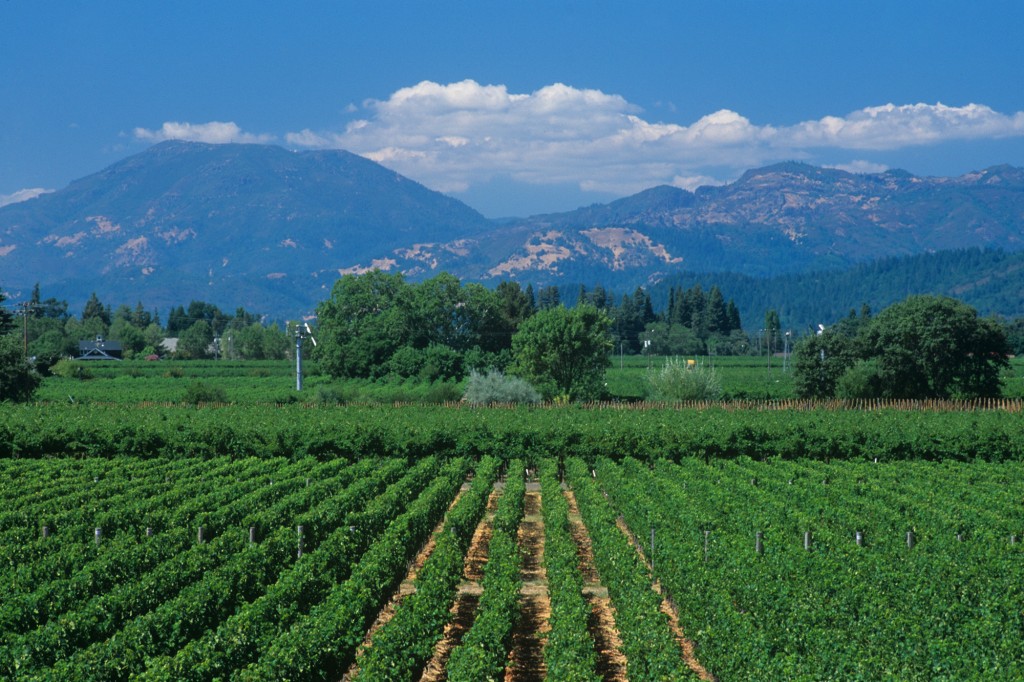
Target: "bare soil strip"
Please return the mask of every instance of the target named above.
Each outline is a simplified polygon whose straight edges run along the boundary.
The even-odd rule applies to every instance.
[[[513,633],[513,641],[509,664],[506,670],[505,682],[540,682],[546,678],[547,671],[543,656],[543,646],[549,631],[550,605],[546,572],[544,565],[544,526],[541,511],[541,497],[539,483],[529,481],[526,485],[524,504],[524,515],[518,530],[518,543],[522,559],[521,576],[523,583],[520,600],[520,619]]]
[[[696,673],[700,679],[706,682],[712,682],[716,679],[702,665],[696,657],[694,642],[686,637],[679,622],[678,610],[675,604],[663,591],[659,581],[655,578],[652,588],[662,598],[660,611],[668,617],[670,628],[682,651],[684,660],[688,667]],[[622,516],[617,518],[617,526],[624,533],[647,568],[651,570],[651,565],[641,545],[626,524]]]
[[[441,519],[432,531],[430,537],[410,564],[407,574],[388,602],[380,612],[366,634],[363,641],[357,649],[357,655],[371,645],[373,635],[393,617],[398,607],[405,597],[415,592],[415,578],[433,552],[438,534],[443,530],[445,519]],[[354,662],[342,677],[341,682],[346,682],[354,677],[358,671],[358,665]],[[458,493],[449,506],[449,511],[455,506],[463,494],[470,489],[470,483],[466,482],[461,487]]]
[[[446,627],[443,636],[435,647],[433,656],[424,669],[420,682],[442,682],[447,679],[445,667],[452,650],[460,643],[463,636],[473,623],[482,591],[480,583],[482,576],[482,569],[487,560],[489,543],[492,533],[492,524],[502,484],[497,483],[489,498],[484,516],[475,531],[464,563],[463,580],[459,587],[455,602],[451,610],[453,617]]]
[[[595,642],[598,656],[596,671],[605,682],[629,682],[626,674],[627,660],[622,651],[622,642],[615,623],[614,612],[606,587],[602,585],[594,561],[592,546],[588,531],[583,523],[574,495],[571,490],[564,490],[569,509],[568,516],[571,534],[577,546],[580,559],[580,569],[585,584],[583,592],[591,608],[591,612],[588,621],[588,629]]]

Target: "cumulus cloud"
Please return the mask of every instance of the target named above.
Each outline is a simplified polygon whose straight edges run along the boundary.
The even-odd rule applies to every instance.
[[[286,145],[307,149],[341,148],[360,154],[438,190],[457,193],[498,178],[541,185],[574,185],[585,191],[627,194],[662,183],[690,189],[731,180],[749,168],[784,160],[849,160],[831,166],[857,172],[877,172],[887,168],[864,157],[876,153],[959,140],[1024,137],[1024,112],[1004,114],[980,104],[886,104],[784,126],[754,121],[729,108],[711,112],[691,122],[657,121],[622,96],[555,83],[528,93],[511,93],[505,85],[487,85],[468,80],[446,84],[425,81],[396,91],[384,100],[371,100],[344,108],[352,118],[341,130],[300,129],[283,135]],[[158,129],[135,128],[134,137],[144,141],[191,140],[212,143],[277,141],[274,135],[246,133],[236,123],[213,121],[206,123],[166,122]],[[661,114],[673,114],[675,108],[661,109]]]
[[[882,105],[786,126],[755,123],[740,113],[723,108],[688,124],[648,120],[640,108],[617,95],[555,83],[530,93],[511,93],[504,85],[485,85],[469,80],[447,84],[426,81],[398,90],[385,100],[367,100],[358,111],[364,114],[339,131],[302,130],[285,135],[286,144],[299,148],[343,148],[366,156],[438,190],[456,192],[499,176],[536,184],[574,183],[584,190],[626,193],[663,183],[687,188],[722,182],[751,167],[782,160],[813,158],[824,151],[884,151],[956,140],[1024,136],[1024,111],[1006,115],[979,104],[952,106],[941,104]],[[852,161],[842,167],[869,173],[886,167],[866,161]]]
[[[0,207],[29,200],[37,197],[43,194],[49,193],[55,191],[50,189],[37,188],[21,189],[9,195],[0,195]]]
[[[212,121],[207,123],[194,124],[186,122],[165,122],[157,131],[139,127],[135,128],[133,132],[134,137],[141,140],[155,142],[171,140],[195,141],[215,144],[228,143],[267,143],[274,139],[272,135],[253,134],[244,132],[235,122]]]
[[[823,167],[835,169],[857,174],[870,174],[881,173],[889,170],[889,166],[884,164],[876,163],[864,160],[854,160],[850,162],[841,164],[827,164]]]
[[[803,123],[783,131],[781,139],[792,146],[815,147],[826,146],[850,149],[890,150],[910,146],[932,144],[944,141],[1015,136],[1024,135],[1024,111],[1006,116],[984,105],[970,104],[959,107],[946,106],[941,103],[933,104],[891,105],[864,108],[841,118],[833,116]]]

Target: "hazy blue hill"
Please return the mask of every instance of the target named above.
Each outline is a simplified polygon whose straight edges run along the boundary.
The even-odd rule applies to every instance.
[[[789,287],[783,275],[799,278],[798,291],[814,290],[804,311],[791,293],[773,307],[791,306],[793,319],[812,320],[828,315],[820,303],[836,299],[836,311],[859,305],[865,294],[848,303],[844,297],[876,278],[881,291],[895,293],[908,275],[895,266],[851,271],[850,280],[837,280],[819,273],[845,270],[878,260],[974,248],[1003,249],[1007,260],[988,263],[988,275],[953,281],[937,270],[913,286],[941,286],[992,302],[992,309],[1005,314],[1019,306],[1005,285],[1016,266],[1009,253],[1024,248],[1024,169],[1002,165],[952,178],[921,178],[902,171],[863,175],[791,162],[750,170],[733,183],[691,191],[661,185],[612,202],[556,214],[490,221],[468,206],[354,154],[341,151],[291,152],[276,146],[164,142],[74,182],[62,190],[0,209],[0,285],[18,301],[39,281],[45,297],[65,298],[78,309],[93,290],[108,303],[143,301],[148,306],[187,304],[192,299],[290,317],[311,312],[341,274],[378,267],[419,280],[446,270],[465,280],[493,283],[507,278],[541,286],[585,281],[621,291],[678,279],[677,273],[727,273],[750,289]],[[751,307],[767,299],[750,294]]]
[[[96,289],[104,300],[187,300],[202,297],[227,303],[244,292],[258,311],[301,301],[303,310],[310,310],[338,276],[339,271],[401,244],[440,240],[485,233],[491,227],[484,217],[461,202],[433,191],[360,156],[342,151],[294,152],[266,145],[212,145],[167,141],[71,184],[67,188],[29,201],[0,208],[0,247],[15,246],[3,260],[2,285],[9,290],[26,289],[39,280],[49,294],[67,297],[74,304]],[[263,305],[260,294],[277,299],[289,288],[287,295]]]
[[[680,287],[687,289],[698,283],[706,290],[718,285],[726,297],[734,299],[747,329],[757,329],[766,310],[778,310],[785,327],[802,332],[819,324],[830,324],[867,304],[876,312],[913,294],[937,294],[955,297],[977,308],[982,315],[996,315],[1010,318],[1024,316],[1024,252],[1011,252],[975,248],[881,259],[840,270],[811,272],[763,278],[734,273],[677,273],[649,289],[656,308],[667,304],[670,289]]]

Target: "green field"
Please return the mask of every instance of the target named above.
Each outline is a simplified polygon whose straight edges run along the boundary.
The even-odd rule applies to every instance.
[[[631,680],[687,680],[705,672],[724,679],[1019,679],[1024,673],[1024,549],[1019,539],[1024,523],[1022,462],[818,461],[602,458],[471,458],[442,452],[412,459],[367,454],[353,458],[80,458],[0,459],[4,511],[0,515],[0,545],[7,560],[0,570],[0,674],[4,679],[115,680],[334,680],[361,669],[361,680],[417,679],[428,664],[439,665],[451,680],[501,679],[510,657],[523,661],[515,679],[588,679],[610,664],[610,651],[597,644],[607,633],[587,615],[607,592],[619,641],[615,648]],[[433,660],[454,611],[467,628],[449,657]],[[464,568],[480,551],[477,536],[489,538],[477,592],[465,589]],[[543,575],[525,573],[538,537],[546,537]],[[377,630],[373,620],[390,601],[394,617]],[[498,502],[484,515],[489,496]]]
[[[314,363],[304,363],[304,393],[295,391],[295,365],[289,361],[126,361],[81,363],[84,378],[48,376],[37,393],[36,400],[47,402],[177,403],[183,401],[190,386],[198,382],[224,390],[228,402],[240,404],[301,402],[443,402],[459,400],[463,391],[462,382],[442,382],[423,384],[413,380],[397,382],[362,380],[334,380],[319,374]],[[738,356],[692,357],[701,366],[714,368],[721,382],[724,399],[765,400],[784,400],[794,398],[792,370],[783,367],[783,358],[773,358],[769,369],[766,357]],[[642,400],[645,395],[645,376],[649,369],[660,367],[665,357],[615,356],[605,375],[611,400]],[[1024,358],[1014,358],[1004,377],[1004,397],[1024,399]]]
[[[423,386],[332,382],[310,368],[302,395],[294,390],[294,366],[285,362],[132,362],[87,364],[81,376],[46,378],[35,404],[0,405],[0,573],[0,679],[25,680],[417,680],[505,679],[520,680],[596,680],[620,674],[631,680],[742,679],[1018,680],[1024,677],[1024,423],[1016,400],[983,406],[911,404],[896,407],[792,404],[790,374],[748,358],[716,358],[726,394],[751,400],[679,409],[635,404],[650,359],[625,358],[606,375],[617,401],[597,405],[500,408],[413,404],[427,395]],[[198,384],[222,390],[225,401],[191,404],[184,397]]]

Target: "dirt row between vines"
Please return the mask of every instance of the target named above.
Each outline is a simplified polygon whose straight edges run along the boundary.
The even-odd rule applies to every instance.
[[[514,631],[505,682],[539,682],[546,679],[543,649],[549,629],[550,605],[547,578],[544,566],[544,528],[540,487],[536,481],[528,481],[524,502],[524,515],[518,530],[518,541],[522,559],[521,576],[520,619]],[[614,608],[595,566],[590,538],[571,490],[565,489],[564,494],[569,507],[570,532],[577,546],[579,569],[584,580],[584,596],[591,609],[588,627],[598,655],[597,672],[604,682],[628,682],[626,660],[616,625]],[[444,682],[447,678],[445,668],[449,657],[475,619],[481,593],[481,581],[487,560],[493,517],[505,484],[499,480],[489,497],[484,516],[476,528],[464,562],[463,574],[451,612],[452,617],[422,674],[419,682]],[[436,535],[443,530],[443,520],[435,528],[430,538],[411,563],[407,574],[364,638],[361,649],[371,645],[373,635],[392,617],[404,598],[415,591],[414,579],[433,551]],[[667,599],[663,599],[662,610],[669,618],[687,663],[704,680],[714,680],[697,662],[691,643],[683,636],[674,607]],[[643,551],[623,522],[619,527],[630,538],[635,550],[646,561]],[[354,664],[342,678],[342,682],[350,680],[358,670]],[[660,585],[656,582],[651,588],[661,594]],[[458,495],[469,489],[466,483]]]
[[[584,580],[584,594],[591,609],[590,619],[588,625],[598,653],[597,672],[605,682],[626,682],[627,661],[622,651],[622,642],[615,623],[614,612],[606,587],[602,584],[596,568],[590,536],[581,516],[574,494],[571,490],[567,489],[563,491],[568,504],[570,531],[575,542],[580,559],[579,567]]]
[[[705,669],[696,656],[694,643],[684,633],[679,621],[678,609],[673,600],[664,593],[659,580],[655,578],[651,588],[662,598],[660,610],[668,619],[670,628],[683,653],[684,660],[689,668],[702,680],[706,682],[714,682],[715,678]],[[646,567],[653,573],[653,568],[640,543],[624,521],[623,517],[619,516],[616,521],[618,527],[626,536]]]

